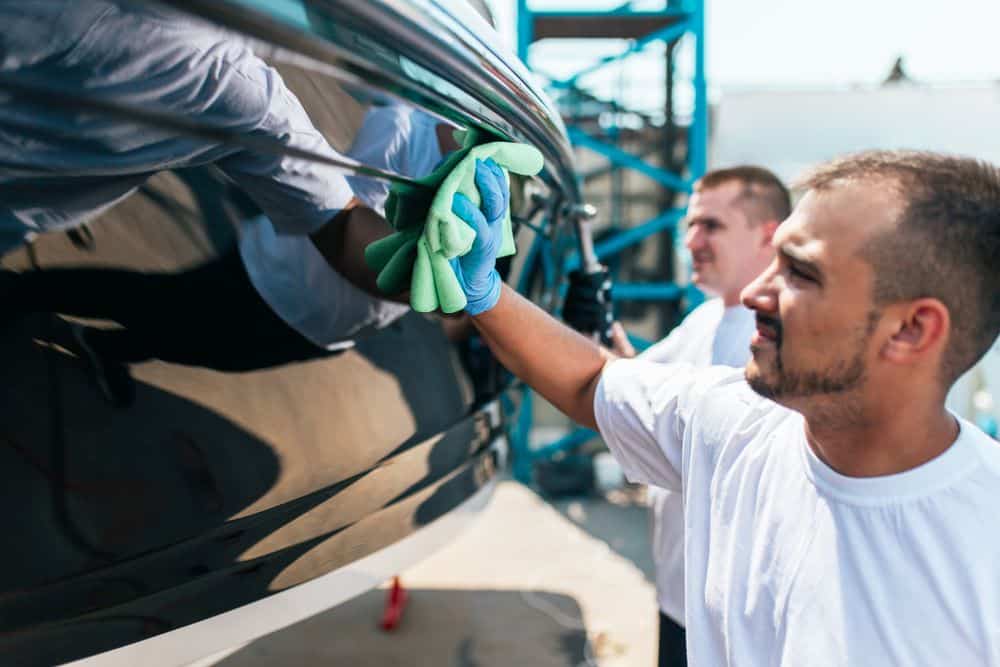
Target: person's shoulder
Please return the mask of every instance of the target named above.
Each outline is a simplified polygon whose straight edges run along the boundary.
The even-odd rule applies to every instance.
[[[756,314],[752,309],[748,308],[742,304],[726,307],[723,314],[723,319],[732,321],[734,325],[754,325],[756,318]]]
[[[639,357],[617,359],[605,367],[604,372],[605,377],[629,378],[652,384],[677,378],[685,382],[718,385],[731,383],[742,379],[742,369],[719,366],[699,367],[693,364],[684,362],[654,363]]]
[[[969,422],[961,419],[961,438],[967,441],[968,445],[974,452],[988,474],[1000,480],[1000,443]],[[1000,496],[1000,484],[995,490]]]
[[[686,322],[717,321],[721,318],[725,310],[725,305],[721,298],[716,297],[706,300],[694,308],[687,314],[682,322]]]
[[[631,407],[644,415],[644,419],[657,420],[665,416],[704,447],[718,454],[725,448],[734,447],[735,452],[769,434],[795,424],[795,413],[755,393],[747,383],[742,369],[725,366],[697,366],[685,363],[659,363],[633,359],[616,361],[607,366],[601,381],[601,400],[611,405]]]
[[[707,332],[715,328],[722,319],[724,308],[721,298],[714,298],[703,302],[694,308],[672,329],[668,335],[657,344],[680,337],[685,338]]]
[[[736,401],[741,405],[748,404],[751,400],[747,393],[752,394],[745,382],[742,369],[725,366],[699,366],[688,363],[659,363],[640,358],[617,360],[605,367],[602,377],[605,394],[610,398],[619,397],[623,399],[634,392],[641,392],[653,405],[662,405],[672,401],[688,406],[693,406],[703,402]]]
[[[406,105],[398,104],[390,104],[382,106],[374,106],[368,110],[363,121],[363,125],[369,128],[389,128],[394,131],[407,131],[418,118],[414,110]]]
[[[1000,443],[966,420],[960,418],[961,432],[957,444],[963,444],[965,451],[959,459],[966,465],[955,467],[955,474],[943,482],[941,492],[936,494],[934,504],[938,510],[935,514],[942,530],[947,532],[951,541],[965,545],[962,550],[968,571],[976,570],[973,564],[978,564],[980,572],[991,580],[995,580],[996,563],[1000,555],[1000,533],[996,529],[997,521],[996,516],[1000,495]]]

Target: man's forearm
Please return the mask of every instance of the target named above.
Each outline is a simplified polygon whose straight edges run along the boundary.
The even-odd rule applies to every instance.
[[[335,218],[311,235],[312,242],[330,266],[358,288],[374,296],[403,303],[409,303],[408,294],[392,295],[384,295],[376,285],[377,273],[367,266],[364,257],[364,251],[367,245],[392,233],[392,227],[375,211],[363,205],[355,197]]]
[[[535,305],[505,285],[499,301],[495,307],[471,319],[499,361],[513,373],[551,402],[560,410],[584,426],[596,428],[593,406],[594,396],[601,372],[606,362],[616,357],[594,342],[560,323]]]

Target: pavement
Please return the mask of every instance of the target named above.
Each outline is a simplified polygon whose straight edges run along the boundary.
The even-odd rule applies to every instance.
[[[387,590],[377,589],[331,610],[252,642],[214,664],[223,667],[346,665],[354,667],[509,667],[514,664],[535,667],[651,667],[656,663],[656,607],[647,534],[647,516],[641,489],[613,491],[606,495],[548,502],[518,482],[503,480],[489,505],[468,532],[423,562],[400,574],[410,596],[399,628],[387,634],[378,627]]]

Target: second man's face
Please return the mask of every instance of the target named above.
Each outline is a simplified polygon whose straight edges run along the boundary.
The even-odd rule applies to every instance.
[[[770,253],[762,225],[751,226],[748,217],[739,202],[744,185],[737,181],[731,181],[696,193],[691,197],[686,218],[687,227],[685,245],[692,257],[692,280],[698,287],[711,294],[735,302],[741,290],[766,266]]]

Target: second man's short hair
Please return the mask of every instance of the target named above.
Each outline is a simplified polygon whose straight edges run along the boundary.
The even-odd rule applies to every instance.
[[[741,165],[727,168],[711,170],[694,183],[694,193],[715,188],[730,182],[740,182],[743,186],[743,190],[737,203],[746,211],[750,225],[754,226],[767,221],[781,222],[789,216],[791,211],[791,197],[788,189],[774,173],[762,167],[750,165]]]

